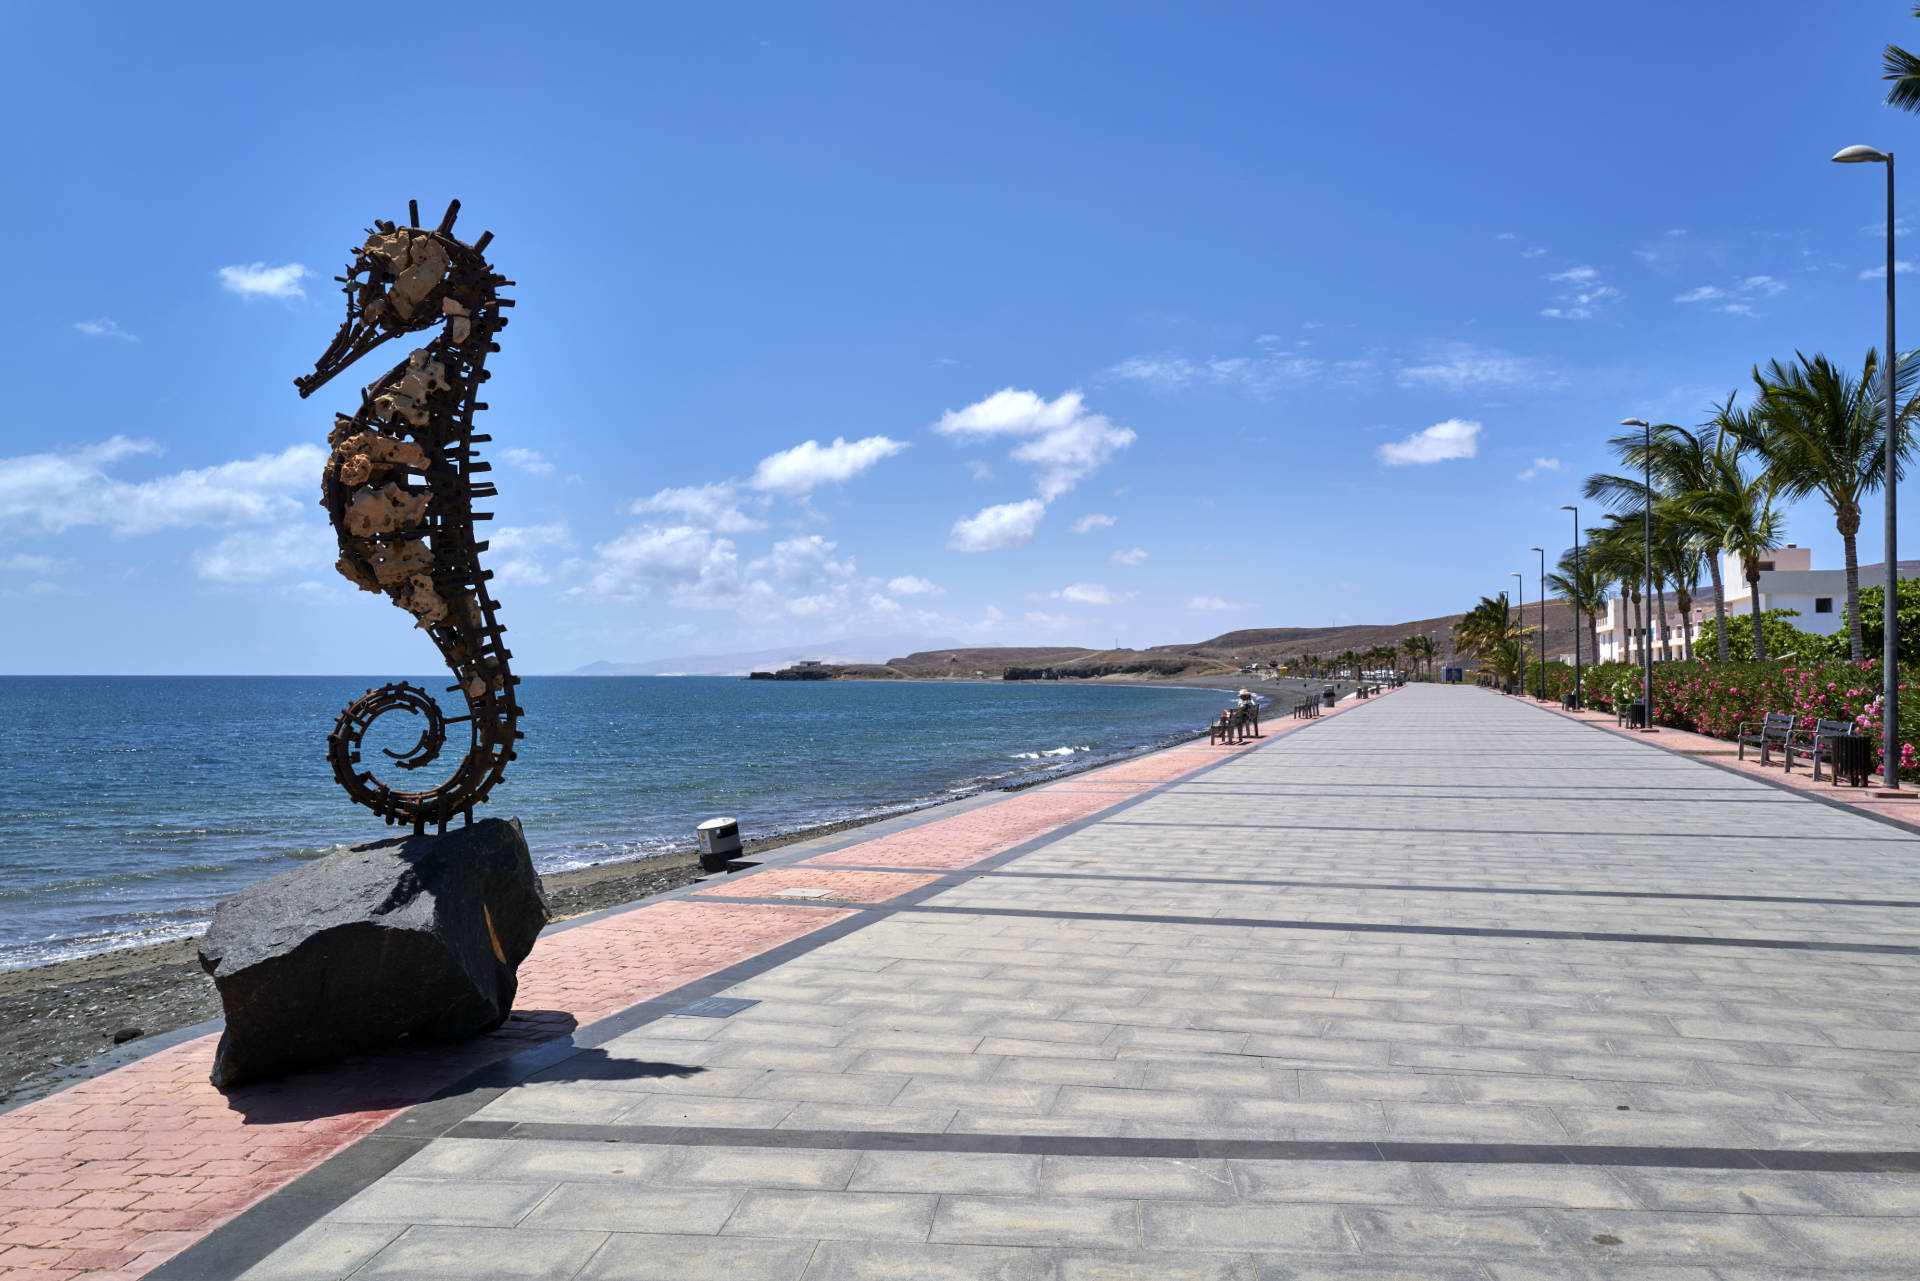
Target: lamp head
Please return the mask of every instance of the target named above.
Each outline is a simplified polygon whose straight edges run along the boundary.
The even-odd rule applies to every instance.
[[[1836,163],[1890,162],[1892,158],[1890,154],[1865,145],[1854,145],[1843,149],[1830,158]]]
[[[1577,514],[1578,509],[1577,506],[1564,504],[1560,506],[1560,510],[1566,510],[1574,512]]]
[[[1533,550],[1538,553],[1543,553],[1544,549],[1540,547],[1537,546],[1529,548],[1529,550]]]
[[[1620,425],[1634,427],[1648,428],[1649,424],[1646,420],[1635,418],[1622,419]]]

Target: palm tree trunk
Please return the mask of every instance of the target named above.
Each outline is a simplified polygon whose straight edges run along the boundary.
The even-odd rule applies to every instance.
[[[1589,639],[1590,643],[1589,651],[1595,664],[1600,662],[1598,639],[1598,629],[1599,611],[1589,610],[1587,614],[1590,635]]]
[[[1660,641],[1661,661],[1672,662],[1672,655],[1670,633],[1666,603],[1665,578],[1656,579]]]
[[[1849,652],[1853,662],[1861,661],[1864,653],[1859,604],[1859,579],[1856,544],[1856,532],[1847,530],[1847,519],[1843,516],[1838,523],[1842,532],[1845,557]],[[1856,514],[1851,521],[1857,532],[1858,518]]]
[[[1723,663],[1729,660],[1728,641],[1726,627],[1726,604],[1718,548],[1709,559],[1716,615],[1718,660]]]
[[[1758,573],[1751,573],[1747,578],[1749,589],[1755,660],[1764,662],[1766,658],[1761,615],[1758,599]]]
[[[1631,643],[1629,647],[1629,661],[1636,662],[1642,661],[1648,652],[1646,648],[1648,637],[1642,625],[1641,592],[1636,584],[1628,589],[1632,610],[1632,639],[1638,646],[1638,656],[1636,658]]]
[[[1693,657],[1690,620],[1692,600],[1691,590],[1685,585],[1676,582],[1675,597],[1682,628],[1682,650],[1683,660],[1690,662]]]

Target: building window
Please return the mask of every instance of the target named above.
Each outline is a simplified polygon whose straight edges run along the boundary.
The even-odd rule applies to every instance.
[[[1833,598],[1816,598],[1814,604],[1814,613],[1819,614],[1830,614],[1834,612],[1833,603]]]
[[[1758,568],[1762,572],[1769,572],[1775,570],[1774,562],[1768,561],[1761,561]]]

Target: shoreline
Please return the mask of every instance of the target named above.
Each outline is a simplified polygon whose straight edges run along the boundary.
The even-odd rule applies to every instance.
[[[0,972],[0,1109],[59,1090],[92,1058],[126,1042],[167,1033],[221,1016],[217,991],[198,965],[198,935],[99,952]],[[568,869],[541,875],[553,922],[633,902],[687,885],[702,875],[696,852],[687,850]],[[742,843],[745,857],[911,814],[920,814],[993,791],[1019,791],[1157,752],[1204,735],[1203,727],[1188,736],[1086,762],[1066,761],[1038,777],[919,805],[837,820]],[[1078,683],[1234,691],[1244,687],[1268,697],[1270,712],[1314,683],[1290,677],[1278,682],[1226,677],[1171,681],[1122,677],[1096,678]]]

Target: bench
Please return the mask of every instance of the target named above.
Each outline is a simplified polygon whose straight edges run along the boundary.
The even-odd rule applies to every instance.
[[[1761,722],[1740,722],[1737,728],[1738,759],[1743,761],[1748,745],[1759,748],[1759,761],[1763,766],[1770,764],[1769,755],[1773,749],[1785,750],[1790,746],[1797,719],[1790,713],[1765,713]]]
[[[1222,710],[1217,719],[1209,723],[1208,731],[1211,744],[1240,742],[1250,737],[1257,737],[1257,705],[1251,710],[1244,704]]]
[[[1817,782],[1821,776],[1821,763],[1825,761],[1832,768],[1832,737],[1857,733],[1855,724],[1847,720],[1830,720],[1822,719],[1817,721],[1806,745],[1789,741],[1784,750],[1786,772],[1791,772],[1796,756],[1812,760],[1813,766],[1813,777]]]

